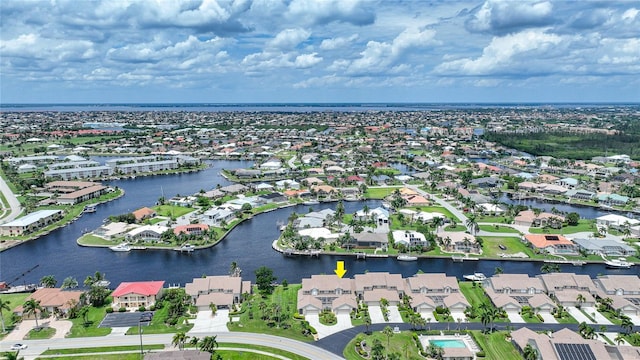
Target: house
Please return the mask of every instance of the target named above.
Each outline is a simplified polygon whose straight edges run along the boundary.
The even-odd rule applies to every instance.
[[[147,219],[150,219],[156,217],[157,215],[156,211],[152,209],[147,207],[143,207],[143,208],[136,210],[132,212],[136,220],[136,222],[141,222]]]
[[[94,235],[101,237],[107,240],[112,240],[119,237],[125,237],[126,233],[136,228],[140,227],[140,225],[134,224],[129,224],[125,222],[110,222],[112,223],[105,224],[93,231]]]
[[[209,225],[221,227],[225,223],[227,224],[235,218],[235,212],[227,209],[221,208],[213,208],[204,212],[200,217],[203,223],[205,223]]]
[[[424,273],[415,275],[406,279],[405,293],[411,297],[411,305],[415,311],[419,313],[424,317],[430,317],[437,306],[450,308],[451,313],[464,313],[464,310],[470,305],[464,296],[462,296],[456,277],[440,273]],[[465,315],[462,315],[463,320]]]
[[[303,315],[317,315],[324,310],[329,310],[337,314],[348,314],[357,307],[355,292],[355,280],[347,278],[338,278],[334,275],[312,275],[312,278],[302,278],[302,287],[298,292],[298,300],[297,304],[298,312]]]
[[[597,277],[594,281],[599,290],[597,296],[603,299],[609,297],[612,301],[611,306],[615,311],[619,311],[628,316],[640,316],[640,303],[638,300],[640,297],[640,277],[633,275],[605,275]]]
[[[586,200],[590,200],[596,197],[596,193],[583,189],[571,189],[567,191],[563,194],[571,199]]]
[[[400,302],[404,294],[405,288],[405,284],[400,274],[391,274],[387,272],[370,272],[365,274],[358,274],[354,276],[355,286],[355,293],[359,299],[369,306],[373,306],[380,305],[380,299],[386,299],[390,306],[397,306]]]
[[[590,360],[611,360],[615,359],[626,360],[637,359],[640,354],[636,348],[624,349],[627,347],[617,346],[610,346],[599,340],[585,339],[579,334],[566,328],[564,328],[549,335],[545,333],[539,333],[524,327],[511,332],[511,340],[524,359],[524,349],[529,345],[537,352],[537,359],[552,360],[567,360],[571,359]]]
[[[481,249],[478,245],[475,236],[464,232],[454,232],[440,231],[436,235],[446,252],[480,253],[481,253]]]
[[[529,243],[531,247],[540,251],[545,251],[551,254],[559,254],[574,255],[578,254],[578,248],[572,241],[561,235],[555,234],[525,234],[524,239],[525,243]]]
[[[629,200],[629,197],[613,193],[614,194],[609,194],[603,193],[598,195],[597,194],[598,203],[605,204],[613,205],[617,205],[621,206],[626,204]]]
[[[557,306],[545,293],[545,288],[543,283],[540,278],[530,277],[526,274],[497,274],[485,280],[483,284],[486,293],[496,307],[501,308],[508,312],[512,312],[519,313],[523,306],[528,306],[538,309],[539,312],[545,312],[550,314]]]
[[[402,244],[406,247],[419,246],[427,246],[428,244],[424,234],[411,230],[394,230],[392,233],[393,240],[396,245]]]
[[[209,226],[205,224],[189,224],[185,225],[179,225],[172,229],[174,233],[178,237],[182,235],[202,235],[207,233]]]
[[[388,249],[388,237],[386,233],[361,232],[362,233],[355,233],[351,234],[352,241],[348,244],[352,244],[359,248],[375,248]]]
[[[193,281],[185,285],[185,291],[187,295],[191,296],[192,302],[200,311],[210,309],[210,304],[214,304],[219,308],[226,309],[230,309],[233,305],[241,302],[243,294],[247,293],[251,294],[252,290],[250,281],[243,281],[241,277],[231,276],[207,276],[202,278],[194,278]]]
[[[371,210],[366,211],[362,210],[358,210],[353,216],[353,219],[360,221],[367,221],[371,220],[375,222],[379,226],[389,225],[389,215],[390,215],[388,210],[381,207],[376,208]]]
[[[141,226],[130,231],[124,237],[129,241],[136,241],[140,240],[147,241],[159,241],[163,233],[171,229],[165,226],[159,225],[155,225],[147,225]]]
[[[536,276],[541,279],[548,295],[556,300],[561,306],[578,306],[591,307],[595,306],[595,300],[594,296],[597,292],[597,288],[591,278],[587,275],[579,275],[572,273],[550,273]]]
[[[624,243],[624,242],[608,239],[573,239],[572,241],[577,245],[579,249],[584,251],[589,254],[603,255],[608,256],[635,256],[637,252],[635,248]]]
[[[63,316],[68,313],[69,310],[74,307],[80,307],[84,304],[81,304],[80,299],[83,291],[64,290],[59,288],[40,288],[24,300],[27,301],[32,299],[40,303],[40,306],[50,314],[57,314]],[[20,305],[15,311],[22,316],[23,309]]]
[[[559,179],[555,181],[555,184],[569,189],[573,189],[577,187],[579,183],[579,180],[572,178],[562,178],[564,179]]]
[[[498,178],[492,177],[484,177],[482,178],[477,178],[470,181],[470,185],[481,188],[493,188],[500,185],[500,181]]]
[[[537,215],[533,211],[529,210],[525,210],[520,212],[514,219],[514,224],[516,225],[530,227],[543,227],[548,226],[555,229],[558,229],[562,227],[562,223],[566,220],[563,216],[557,215],[550,213],[542,212]]]
[[[41,210],[28,214],[27,215],[4,224],[0,225],[0,235],[5,236],[18,236],[32,233],[49,225],[57,221],[63,217],[64,212],[61,210]]]
[[[635,226],[640,224],[640,220],[629,218],[625,216],[614,214],[608,214],[603,216],[596,218],[596,223],[597,225],[618,230],[622,230],[628,226]]]
[[[276,192],[272,192],[267,194],[259,195],[260,201],[261,202],[266,204],[271,203],[287,202],[287,197],[280,193]]]
[[[157,302],[163,295],[163,291],[164,281],[147,281],[143,282],[123,282],[113,291],[111,295],[113,298],[112,306],[114,309],[125,308],[129,310],[135,310],[141,307],[149,308]]]

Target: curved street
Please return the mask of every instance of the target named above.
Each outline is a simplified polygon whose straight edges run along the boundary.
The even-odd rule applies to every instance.
[[[0,177],[0,191],[8,203],[9,208],[5,208],[5,204],[3,203],[1,204],[4,211],[0,216],[0,224],[4,224],[13,220],[19,216],[22,210],[21,206],[17,198],[14,193],[13,193],[4,179],[5,178]],[[9,211],[8,216],[7,211]]]

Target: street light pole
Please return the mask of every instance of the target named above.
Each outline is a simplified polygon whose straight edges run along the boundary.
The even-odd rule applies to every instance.
[[[139,322],[139,328],[140,346],[140,353],[141,357],[139,358],[143,359],[144,357],[143,349],[142,334],[142,330],[141,326],[142,322],[140,320]]]

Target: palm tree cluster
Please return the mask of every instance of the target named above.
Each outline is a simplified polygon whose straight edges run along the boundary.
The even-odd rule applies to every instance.
[[[184,350],[185,345],[188,341],[190,345],[194,346],[199,350],[205,352],[209,352],[212,359],[223,359],[219,354],[216,354],[216,350],[219,346],[217,342],[217,336],[207,336],[201,339],[197,337],[193,337],[187,336],[185,332],[177,332],[173,337],[172,341],[172,345],[180,350]]]

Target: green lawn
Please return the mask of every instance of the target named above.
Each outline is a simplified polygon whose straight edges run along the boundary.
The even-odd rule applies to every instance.
[[[519,234],[519,231],[515,229],[508,226],[494,225],[479,225],[480,230],[483,231],[498,233],[512,233]]]
[[[169,305],[166,301],[163,307],[155,310],[151,323],[147,326],[143,327],[143,334],[156,334],[175,333],[180,331],[187,332],[194,326],[186,322],[187,318],[183,316],[180,318],[175,326],[171,326],[165,323],[168,316]],[[139,330],[137,326],[129,328],[126,335],[137,335]]]
[[[105,352],[128,351],[139,351],[140,349],[139,345],[132,345],[128,346],[122,346],[100,347],[74,348],[46,350],[41,355],[62,355],[75,354],[92,353]],[[143,345],[143,350],[158,350],[166,348],[161,344],[151,344],[149,345]]]
[[[0,298],[4,301],[9,301],[8,307],[12,310],[19,306],[23,304],[28,296],[32,294],[29,293],[19,293],[15,294],[3,294]],[[14,325],[11,318],[10,313],[3,309],[3,316],[5,324],[5,329],[9,330],[13,329]]]
[[[592,219],[580,219],[577,226],[563,226],[562,229],[548,229],[536,227],[530,227],[529,230],[530,233],[539,234],[545,233],[566,234],[571,234],[581,232],[591,232],[595,231],[595,227]]]
[[[166,205],[161,205],[152,207],[156,212],[159,216],[174,217],[179,217],[192,212],[196,209],[185,207],[179,206],[175,206],[164,204]]]
[[[418,353],[418,349],[412,336],[412,332],[405,331],[398,334],[393,334],[389,340],[389,346],[387,349],[387,337],[378,330],[370,335],[360,334],[358,336],[365,340],[369,348],[373,343],[374,339],[380,340],[385,349],[384,355],[387,351],[390,353],[396,353],[400,355],[400,359],[406,360],[425,359]],[[355,347],[356,346],[357,338],[353,338],[348,344],[343,351],[343,356],[348,360],[355,360],[366,359],[358,354]]]
[[[517,351],[513,344],[506,338],[508,334],[507,332],[496,332],[489,334],[484,334],[480,331],[472,331],[474,338],[480,347],[484,350],[487,360],[521,360],[522,358],[521,354]]]
[[[455,226],[449,225],[445,227],[444,231],[458,232],[462,232],[467,230],[466,226],[458,224]]]
[[[102,360],[140,360],[140,352],[133,352],[131,353],[109,354],[100,354],[99,359]],[[73,355],[56,357],[36,358],[36,359],[59,360],[96,360],[97,358],[95,354],[91,354],[93,355],[79,356]]]
[[[84,325],[84,320],[80,318],[71,319],[73,324],[68,337],[94,337],[107,335],[111,333],[111,328],[99,328],[97,327],[106,315],[105,309],[111,306],[109,303],[101,307],[89,307],[88,318],[88,323]]]
[[[534,257],[533,251],[525,244],[521,242],[519,238],[513,237],[490,237],[482,236],[483,244],[483,257],[499,258],[501,253],[508,254],[515,254],[521,252],[525,253],[530,257]],[[500,245],[506,246],[506,250],[500,249]]]
[[[238,331],[271,334],[277,336],[281,336],[303,341],[309,341],[313,339],[309,336],[303,335],[301,321],[293,318],[293,314],[297,313],[297,292],[301,287],[300,283],[295,285],[289,285],[286,290],[281,286],[277,286],[272,294],[264,298],[256,291],[254,295],[247,301],[243,305],[243,310],[240,315],[240,321],[228,324],[228,328],[232,331]],[[288,318],[282,322],[281,326],[276,325],[273,321],[262,320],[263,312],[260,308],[262,301],[268,306],[275,303],[279,305],[283,314],[286,314]]]
[[[481,285],[473,286],[475,284],[472,282],[460,282],[459,285],[461,291],[466,298],[472,306],[479,306],[483,303],[490,305],[492,304],[489,299],[486,295]]]
[[[107,240],[97,236],[90,234],[85,234],[78,239],[78,243],[84,245],[106,245],[111,246],[117,244],[117,242],[112,240]]]
[[[399,187],[384,187],[382,188],[367,188],[367,190],[364,195],[366,199],[382,199],[394,192]]]
[[[29,340],[46,339],[50,339],[56,332],[57,331],[53,328],[42,328],[38,329],[34,329],[30,330],[28,334],[24,337],[24,339]]]

